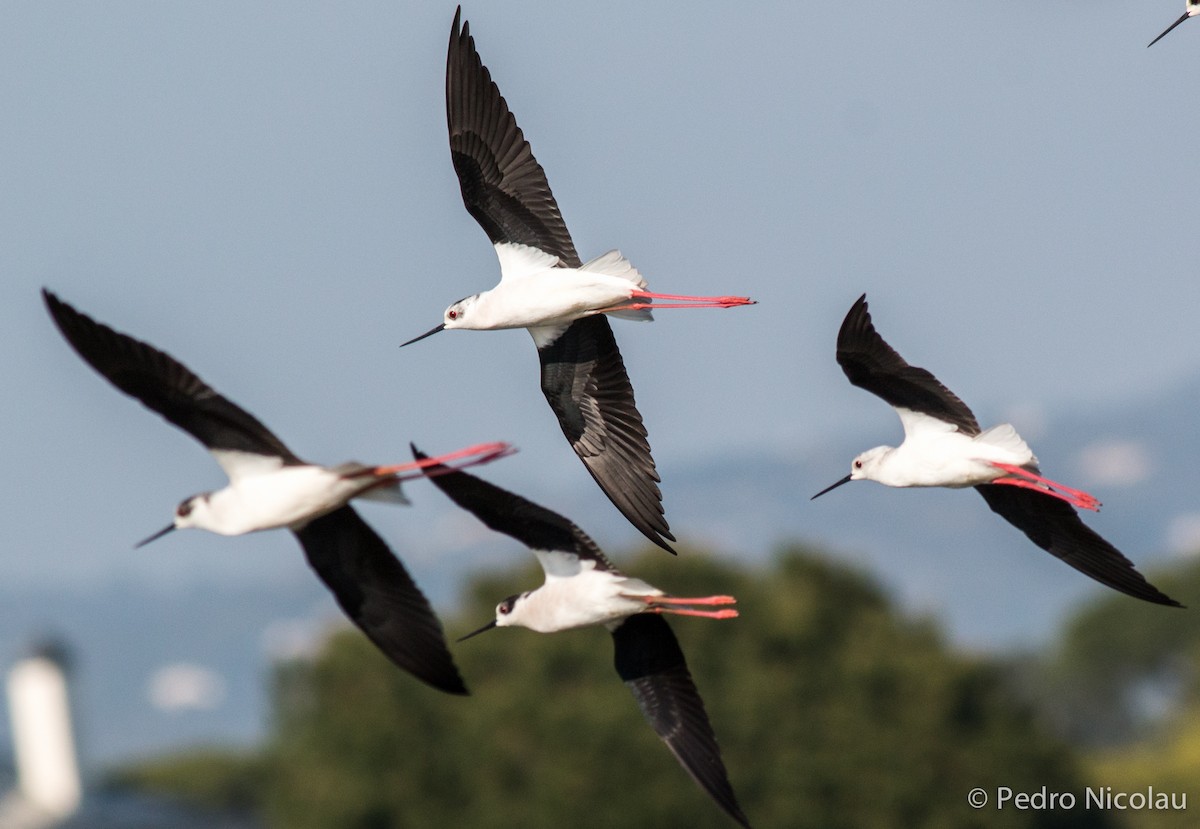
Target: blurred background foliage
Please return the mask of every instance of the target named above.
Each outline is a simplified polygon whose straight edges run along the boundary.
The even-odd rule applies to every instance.
[[[1200,624],[1194,614],[1154,608],[1108,593],[1076,613],[1058,640],[1039,653],[998,656],[964,653],[948,646],[934,621],[900,611],[871,577],[794,545],[778,553],[769,567],[749,570],[695,549],[682,549],[678,562],[652,549],[626,560],[625,569],[677,595],[734,594],[743,616],[732,620],[671,619],[705,703],[741,804],[755,827],[1160,827],[1193,826],[1200,775]],[[274,724],[269,742],[254,756],[205,750],[116,770],[110,784],[184,797],[209,806],[254,810],[272,827],[522,827],[734,826],[691,781],[646,724],[613,669],[611,637],[601,628],[544,635],[504,628],[453,647],[473,696],[459,699],[436,693],[391,666],[361,635],[350,629],[333,636],[315,660],[279,664],[273,677]],[[1122,790],[1193,791],[1189,812],[1024,811],[968,808],[970,789],[1073,792],[1106,785]],[[540,584],[541,570],[530,565],[476,578],[459,613],[445,619],[448,635],[457,637],[490,619],[500,598]],[[1193,560],[1152,577],[1171,596],[1200,596],[1200,562]]]

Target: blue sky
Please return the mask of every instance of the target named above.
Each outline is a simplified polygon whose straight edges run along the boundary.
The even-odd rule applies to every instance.
[[[988,423],[1049,411],[1118,402],[1163,389],[1200,371],[1194,319],[1200,288],[1188,245],[1200,175],[1192,148],[1200,117],[1186,95],[1200,45],[1200,24],[1186,24],[1148,51],[1144,45],[1183,10],[1172,3],[926,3],[904,8],[834,3],[532,3],[470,4],[464,10],[482,54],[535,149],[584,259],[618,246],[660,292],[746,293],[761,301],[752,309],[660,313],[653,325],[614,322],[663,477],[670,518],[670,474],[688,463],[749,452],[794,457],[835,437],[861,436],[862,448],[898,438],[899,426],[885,405],[848,385],[833,359],[835,332],[855,297],[868,291],[879,330],[913,363],[931,368]],[[449,302],[495,284],[499,270],[487,239],[462,207],[444,135],[443,70],[453,3],[6,4],[0,16],[0,327],[7,345],[0,367],[7,545],[0,552],[0,576],[9,586],[59,584],[69,590],[118,579],[168,584],[230,580],[268,585],[311,578],[287,533],[232,540],[188,532],[135,552],[131,544],[165,523],[179,499],[223,483],[218,469],[196,444],[103,383],[62,342],[39,303],[43,284],[88,314],[167,350],[271,427],[300,455],[320,462],[407,460],[409,440],[433,453],[488,439],[512,440],[522,452],[487,471],[489,479],[553,506],[557,490],[591,485],[538,392],[535,351],[525,332],[449,332],[400,351],[398,344],[434,325]],[[370,510],[369,517],[421,575],[466,527],[430,488],[409,487],[413,510]],[[640,539],[596,489],[588,531],[617,549]]]

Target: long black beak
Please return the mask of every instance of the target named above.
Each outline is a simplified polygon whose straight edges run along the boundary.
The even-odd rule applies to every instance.
[[[457,639],[456,641],[460,643],[468,639],[492,629],[496,627],[498,622],[494,619],[480,628],[472,632]]]
[[[158,539],[172,531],[176,528],[174,524],[171,524],[149,536],[136,544],[135,545],[135,549],[142,547]]]
[[[1186,20],[1187,20],[1190,15],[1186,13],[1173,23],[1149,44],[1147,48],[1155,44],[1176,27]]]
[[[848,475],[835,483],[819,492],[810,498],[810,500],[814,500],[818,497],[825,494],[838,487],[851,481],[853,476]]]
[[[400,348],[416,342],[443,330],[445,326],[445,323],[438,325],[432,329],[400,345]]]

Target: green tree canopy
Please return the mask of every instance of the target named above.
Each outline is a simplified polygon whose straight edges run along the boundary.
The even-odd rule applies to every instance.
[[[734,594],[742,616],[730,621],[678,618],[671,620],[703,696],[740,801],[755,827],[868,827],[1107,826],[1105,814],[1052,811],[972,810],[965,799],[972,788],[1081,791],[1075,764],[1065,747],[1041,731],[1030,710],[1009,691],[998,664],[952,653],[930,622],[903,616],[869,578],[795,548],[780,554],[769,569],[749,573],[685,548],[677,561],[655,551],[641,556],[627,569],[676,595]],[[546,635],[504,628],[460,644],[453,650],[474,696],[458,699],[436,693],[395,669],[355,631],[336,636],[315,662],[283,665],[276,676],[274,733],[266,760],[265,808],[273,825],[295,829],[411,827],[728,827],[734,824],[696,787],[645,723],[612,667],[611,638],[601,628]],[[540,584],[541,573],[533,566],[477,580],[463,614],[447,625],[449,634],[459,636],[489,619],[499,598]]]
[[[1107,593],[1085,606],[1068,621],[1055,647],[1041,658],[1030,683],[1030,692],[1060,734],[1081,745],[1112,746],[1151,735],[1173,711],[1200,704],[1200,618],[1195,609],[1166,609]],[[1192,559],[1172,569],[1155,574],[1154,580],[1163,590],[1194,606],[1200,596],[1200,559]]]

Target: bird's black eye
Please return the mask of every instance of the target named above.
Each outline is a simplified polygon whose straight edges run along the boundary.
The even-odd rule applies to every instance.
[[[508,615],[512,610],[514,604],[513,600],[506,600],[499,605],[498,604],[497,610],[500,615]]]
[[[455,310],[451,310],[446,313],[449,320],[456,320],[458,316],[459,312]]]
[[[176,515],[181,518],[186,517],[193,511],[193,503],[191,499],[180,503],[176,510]]]
[[[854,468],[857,469],[861,469],[863,465],[862,461],[860,460],[855,460],[853,464]]]

